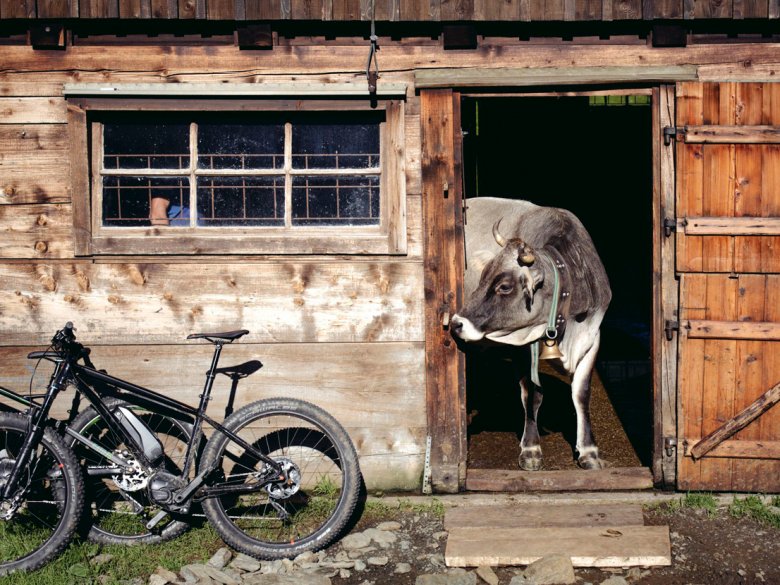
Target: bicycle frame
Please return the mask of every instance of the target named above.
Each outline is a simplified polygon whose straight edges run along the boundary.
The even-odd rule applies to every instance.
[[[34,448],[41,439],[45,426],[51,423],[88,448],[99,453],[122,468],[129,468],[129,464],[121,455],[109,451],[58,421],[50,421],[49,414],[54,400],[61,390],[71,383],[75,385],[78,395],[85,396],[102,418],[111,431],[121,438],[132,454],[147,469],[154,468],[140,447],[103,401],[100,390],[132,403],[153,405],[184,420],[188,417],[195,420],[190,437],[180,478],[187,480],[195,462],[196,449],[204,421],[212,426],[216,432],[223,433],[253,456],[270,466],[276,476],[274,480],[279,479],[283,472],[279,464],[259,451],[234,433],[205,414],[216,374],[216,370],[223,343],[219,341],[212,341],[216,347],[197,408],[98,370],[90,365],[81,365],[73,356],[63,356],[56,352],[33,352],[28,357],[39,357],[55,362],[55,368],[41,404],[5,388],[0,388],[0,394],[27,406],[31,422],[31,431],[27,435],[1,495],[3,499],[9,499],[16,490],[18,482]],[[189,500],[202,485],[214,468],[202,470],[174,495],[174,503],[178,505]],[[230,493],[255,491],[266,485],[267,481],[251,486],[211,487],[206,489],[203,497],[213,497]],[[113,473],[110,468],[105,473]]]

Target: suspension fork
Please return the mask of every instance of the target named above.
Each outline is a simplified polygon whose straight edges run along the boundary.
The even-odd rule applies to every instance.
[[[70,374],[71,365],[68,359],[57,363],[44,399],[43,403],[40,407],[30,408],[29,418],[31,429],[27,434],[21,447],[13,468],[4,487],[1,495],[4,500],[9,499],[17,490],[17,485],[22,475],[22,471],[27,468],[33,448],[38,445],[43,435],[48,415],[54,400],[65,384]]]

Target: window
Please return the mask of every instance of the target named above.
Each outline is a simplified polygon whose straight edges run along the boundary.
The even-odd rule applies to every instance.
[[[71,98],[71,134],[85,145],[87,156],[71,155],[78,168],[73,183],[74,205],[78,254],[361,253],[405,253],[405,240],[402,102],[387,100],[374,109],[360,101],[292,101],[256,101],[123,100]]]

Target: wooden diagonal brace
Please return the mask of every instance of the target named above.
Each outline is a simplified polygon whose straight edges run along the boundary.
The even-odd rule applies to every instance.
[[[719,444],[749,424],[769,409],[780,400],[780,381],[737,415],[703,438],[690,449],[690,455],[695,460],[700,458]]]

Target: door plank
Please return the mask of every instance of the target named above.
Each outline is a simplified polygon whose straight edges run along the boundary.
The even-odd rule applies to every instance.
[[[648,468],[638,467],[629,468],[611,468],[599,470],[569,470],[535,471],[530,472],[517,470],[475,469],[469,470],[466,480],[466,489],[474,491],[505,491],[509,492],[532,491],[586,491],[611,490],[649,489],[653,487],[652,474]]]
[[[780,126],[765,125],[760,123],[751,125],[709,125],[704,126],[692,125],[685,127],[684,140],[688,143],[713,144],[780,144]],[[745,122],[745,124],[751,124],[751,122]]]
[[[451,567],[519,565],[526,565],[550,554],[565,554],[570,556],[574,566],[583,567],[667,566],[671,564],[669,528],[665,526],[613,526],[608,528],[602,527],[492,528],[487,536],[484,528],[459,528],[450,531],[445,553],[446,564]]]
[[[688,337],[692,339],[729,339],[752,340],[780,340],[780,323],[761,321],[749,321],[746,317],[742,320],[736,321],[694,320],[685,321],[683,325],[688,332]],[[759,279],[754,280],[756,286],[764,286],[764,276],[759,274]],[[746,275],[742,275],[739,279],[744,281]]]
[[[448,531],[459,528],[480,527],[491,528],[576,527],[587,526],[591,527],[602,526],[642,526],[644,522],[641,505],[627,504],[575,504],[571,505],[526,504],[505,506],[465,506],[446,509],[444,527]]]

